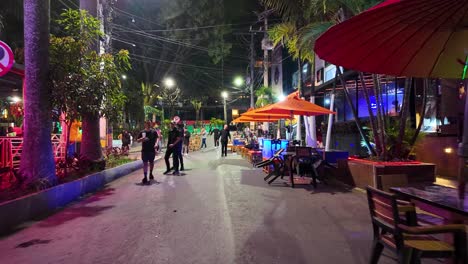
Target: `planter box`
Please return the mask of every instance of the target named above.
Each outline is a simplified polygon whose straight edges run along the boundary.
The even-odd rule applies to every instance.
[[[349,156],[349,152],[348,151],[336,150],[332,150],[328,151],[325,151],[325,161],[329,162],[327,163],[337,164],[338,162],[338,160],[342,159],[347,160]],[[318,152],[323,156],[324,149],[317,149],[317,153]]]
[[[344,177],[343,181],[347,183],[360,188],[364,188],[369,185],[369,186],[378,187],[378,175],[399,175],[406,174],[408,185],[426,182],[435,182],[435,164],[418,162],[375,162],[357,159],[350,159],[348,160],[339,162],[339,168],[341,168],[343,173],[340,177]]]
[[[107,183],[126,175],[136,170],[141,169],[143,165],[141,161],[135,161],[114,168],[95,173],[73,181],[58,185],[48,189],[13,200],[5,202],[0,204],[0,235],[13,231],[15,227],[26,221],[35,219],[49,215],[61,208],[85,195],[96,191],[103,188]]]

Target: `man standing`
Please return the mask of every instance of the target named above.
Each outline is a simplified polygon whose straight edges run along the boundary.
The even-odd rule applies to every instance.
[[[173,166],[174,170],[173,174],[176,175],[180,175],[179,172],[179,153],[178,149],[179,143],[182,139],[182,137],[177,127],[175,121],[171,122],[171,129],[168,134],[168,143],[166,153],[164,158],[165,160],[167,170],[163,174],[168,174],[169,173],[171,169],[169,161],[169,158],[172,153],[173,159]]]
[[[222,155],[220,156],[227,156],[227,146],[228,142],[231,138],[229,130],[228,125],[224,125],[224,129],[221,132],[221,138],[220,136],[221,141]]]
[[[184,130],[184,142],[183,147],[184,147],[183,151],[184,155],[188,155],[189,151],[190,141],[191,134],[186,127]]]
[[[156,132],[151,129],[151,121],[145,121],[145,129],[139,133],[137,141],[142,143],[142,148],[141,155],[144,166],[144,177],[142,181],[143,184],[148,184],[149,182],[147,178],[148,168],[148,164],[149,162],[150,172],[149,179],[152,180],[154,179],[153,173],[155,155],[156,155],[155,149],[158,136]]]
[[[219,134],[220,132],[218,128],[216,126],[212,131],[211,129],[210,135],[214,135],[214,146],[215,148],[219,146]]]
[[[177,151],[179,160],[180,170],[180,171],[184,171],[184,164],[182,152],[183,147],[184,135],[184,126],[183,124],[179,124],[178,126],[179,134],[180,138],[181,136],[181,140],[177,143],[175,151]]]

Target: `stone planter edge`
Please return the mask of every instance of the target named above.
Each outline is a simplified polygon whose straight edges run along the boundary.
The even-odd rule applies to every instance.
[[[62,208],[72,202],[87,194],[95,192],[102,188],[108,183],[139,169],[143,167],[142,162],[137,160],[109,169],[98,172],[92,174],[76,180],[58,185],[51,188],[6,202],[0,203],[0,235],[13,231],[26,221],[40,218],[51,214]]]

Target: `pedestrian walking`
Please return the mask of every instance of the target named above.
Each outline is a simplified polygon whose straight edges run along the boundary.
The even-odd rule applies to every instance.
[[[220,140],[221,140],[222,155],[220,156],[227,156],[227,146],[228,142],[231,138],[228,125],[224,125],[224,129],[221,132]]]
[[[178,126],[179,134],[181,138],[175,147],[177,148],[173,151],[177,151],[177,153],[179,160],[180,171],[184,171],[184,162],[182,153],[184,140],[184,126],[183,124],[179,124]]]
[[[211,135],[215,136],[213,137],[214,141],[214,146],[215,148],[219,147],[219,139],[220,131],[216,126],[212,131],[211,129],[210,135]]]
[[[174,171],[173,174],[175,175],[179,175],[179,153],[177,147],[182,138],[178,129],[175,122],[174,121],[170,123],[171,129],[168,134],[167,144],[167,148],[164,159],[165,159],[166,166],[166,170],[163,174],[168,174],[171,170],[169,159],[172,153],[173,161],[173,167]]]
[[[142,147],[141,156],[143,163],[144,177],[142,180],[143,185],[149,183],[147,176],[148,172],[148,162],[149,164],[149,168],[150,172],[149,177],[149,181],[154,179],[153,173],[155,156],[156,154],[155,147],[156,149],[156,143],[158,135],[151,127],[151,121],[147,121],[145,124],[145,129],[139,133],[137,140],[138,142],[142,143]]]
[[[123,130],[121,138],[122,144],[122,153],[127,154],[129,154],[128,153],[130,149],[130,145],[131,141],[130,134],[127,130]]]
[[[184,136],[183,153],[184,155],[188,155],[189,151],[190,141],[191,134],[186,127],[184,130]]]
[[[157,153],[161,153],[162,151],[162,143],[163,145],[162,141],[163,139],[162,135],[161,130],[158,126],[155,129],[155,130],[158,135],[157,144],[156,142],[157,148]]]
[[[205,149],[207,147],[206,143],[207,133],[205,128],[202,128],[201,132],[202,140],[201,148],[203,148],[204,145]]]

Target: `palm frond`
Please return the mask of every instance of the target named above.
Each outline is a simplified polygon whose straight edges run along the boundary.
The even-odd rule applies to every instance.
[[[294,23],[288,22],[283,22],[285,23],[281,23],[274,26],[269,30],[268,31],[269,38],[273,41],[274,45],[277,45],[283,41],[287,42],[288,41],[296,35],[297,31],[297,29]]]
[[[297,0],[292,1],[290,0],[261,0],[261,3],[268,8],[272,8],[273,9],[282,16],[284,21],[291,21],[295,20],[298,16],[298,14],[302,14],[304,4],[309,1]]]

